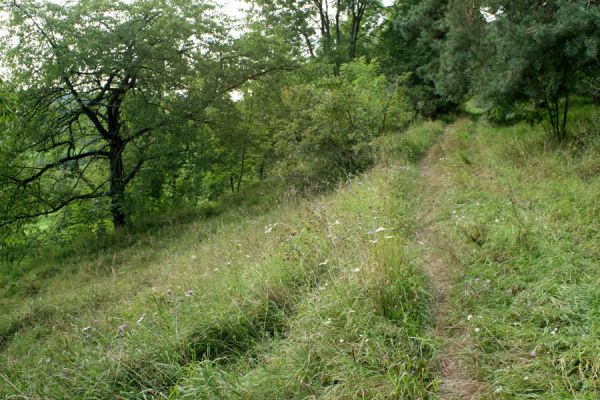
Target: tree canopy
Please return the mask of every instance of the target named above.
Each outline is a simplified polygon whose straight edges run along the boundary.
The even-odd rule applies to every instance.
[[[594,2],[587,1],[557,0],[541,2],[532,1],[524,2],[508,2],[490,1],[488,7],[494,10],[498,10],[496,19],[490,24],[488,37],[495,51],[494,56],[489,60],[485,91],[487,96],[497,102],[512,102],[522,100],[531,100],[541,103],[546,110],[554,135],[562,141],[567,138],[567,122],[570,97],[580,90],[585,76],[598,76],[600,72],[599,54],[600,46],[600,7]]]
[[[360,46],[369,42],[369,36],[373,34],[383,7],[379,0],[303,0],[299,1],[281,0],[253,0],[248,1],[255,6],[258,14],[267,27],[284,35],[295,44],[299,51],[307,54],[313,59],[317,58],[327,63],[334,64],[337,74],[340,64],[352,60],[364,54],[360,54]]]
[[[211,104],[230,101],[228,93],[242,84],[282,67],[254,37],[252,51],[263,51],[262,57],[250,57],[245,40],[233,41],[216,18],[211,17],[212,7],[203,1],[146,0],[133,3],[83,0],[66,6],[30,1],[14,1],[9,4],[11,37],[17,44],[5,43],[5,49],[12,76],[11,85],[18,97],[19,109],[15,138],[7,151],[13,167],[8,175],[3,171],[2,181],[12,197],[5,204],[0,224],[56,212],[75,202],[109,197],[113,224],[120,227],[126,223],[126,187],[150,161],[174,165],[195,139],[199,125],[207,122],[206,111]]]
[[[390,7],[378,0],[245,0],[251,7],[241,28],[209,0],[80,0],[62,4],[40,0],[2,0],[2,15],[9,17],[1,40],[2,58],[0,68],[6,76],[0,87],[0,222],[5,248],[16,248],[35,232],[60,229],[103,231],[122,227],[173,207],[196,207],[216,200],[227,192],[240,193],[245,186],[275,177],[308,186],[329,185],[366,169],[373,161],[373,140],[391,130],[402,130],[413,118],[431,118],[459,112],[469,99],[478,99],[492,121],[508,123],[520,118],[538,122],[544,112],[555,138],[567,140],[569,105],[575,95],[598,99],[600,8],[595,0],[557,0],[547,1],[455,0],[395,1]]]

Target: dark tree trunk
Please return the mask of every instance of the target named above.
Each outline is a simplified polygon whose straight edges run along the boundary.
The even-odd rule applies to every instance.
[[[234,178],[233,174],[230,174],[229,178],[230,188],[232,193],[235,193],[235,189]]]
[[[336,5],[335,26],[335,60],[334,75],[339,77],[340,72],[341,62],[340,58],[341,38],[341,28],[340,23],[341,7],[340,0],[338,0]]]
[[[544,102],[552,128],[553,133],[556,139],[561,142],[567,140],[568,136],[567,132],[567,128],[569,105],[569,94],[568,92],[564,94],[565,98],[563,107],[561,104],[561,94],[558,90],[549,96],[547,95]]]
[[[329,17],[329,11],[328,4],[327,0],[324,3],[323,0],[315,0],[315,4],[317,7],[319,12],[320,26],[321,37],[324,48],[324,54],[326,58],[331,57],[332,49],[331,25]]]
[[[313,44],[312,43],[309,36],[308,35],[305,31],[301,31],[301,34],[303,37],[307,46],[309,52],[310,58],[314,59],[316,57]]]
[[[124,207],[125,188],[126,186],[122,153],[124,146],[124,142],[119,139],[113,139],[110,144],[110,185],[111,213],[114,226],[118,229],[124,226],[126,222],[126,215]]]
[[[367,2],[358,1],[358,4],[354,5],[357,7],[352,9],[351,14],[351,28],[350,33],[349,54],[349,60],[351,61],[355,59],[357,55],[357,47],[362,19],[366,10]]]
[[[265,174],[265,162],[263,159],[262,161],[259,168],[259,178],[262,182],[264,180]]]
[[[125,190],[129,178],[126,178],[123,161],[123,154],[127,141],[122,139],[121,132],[122,125],[121,121],[120,108],[122,104],[123,98],[127,91],[135,87],[135,78],[127,76],[120,82],[120,87],[112,92],[109,99],[109,104],[107,108],[107,126],[109,146],[110,174],[110,185],[111,211],[113,223],[116,229],[123,227],[126,223],[126,214],[124,205],[125,195]]]
[[[562,140],[566,140],[568,135],[567,134],[567,126],[569,106],[569,93],[567,92],[565,96],[564,112],[563,116],[562,131]]]
[[[241,156],[241,162],[240,171],[237,183],[237,187],[236,187],[238,194],[240,191],[241,185],[245,171],[246,151],[246,143],[244,143]]]

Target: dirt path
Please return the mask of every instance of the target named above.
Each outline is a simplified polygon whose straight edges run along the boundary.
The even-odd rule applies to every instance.
[[[445,149],[454,125],[450,125],[446,130],[440,142],[432,148],[421,162],[419,168],[427,191],[423,197],[418,217],[421,224],[417,234],[417,241],[424,249],[424,268],[432,280],[435,292],[435,317],[434,336],[440,340],[442,346],[436,360],[441,372],[441,382],[438,395],[440,399],[478,399],[485,398],[486,388],[485,384],[473,378],[469,370],[469,361],[467,355],[472,348],[471,339],[466,329],[458,324],[453,320],[451,307],[448,300],[453,288],[456,273],[456,269],[452,251],[445,243],[443,232],[436,222],[440,201],[451,185],[439,160],[445,156]]]

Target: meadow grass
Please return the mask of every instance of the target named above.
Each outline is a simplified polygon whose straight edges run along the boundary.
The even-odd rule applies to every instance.
[[[490,399],[596,399],[600,397],[600,284],[600,140],[597,107],[579,107],[574,113],[576,122],[571,125],[577,139],[567,144],[555,144],[541,128],[522,124],[510,127],[491,126],[485,122],[461,121],[444,139],[438,149],[436,170],[444,174],[444,192],[437,195],[439,205],[433,218],[440,233],[439,240],[447,255],[446,262],[458,271],[450,303],[453,311],[452,326],[472,337],[473,347],[464,350],[462,356],[470,360],[474,373],[491,385]]]
[[[433,174],[439,173],[440,188],[426,188],[417,163],[445,129],[442,123],[420,123],[404,133],[387,135],[376,142],[378,162],[370,171],[338,186],[334,191],[301,197],[284,186],[252,188],[246,199],[227,199],[222,205],[210,205],[203,216],[185,214],[150,223],[143,229],[105,238],[97,243],[64,250],[34,268],[22,271],[0,291],[0,306],[5,310],[0,319],[0,397],[43,398],[306,399],[435,399],[441,378],[435,360],[440,338],[432,337],[432,290],[422,268],[424,249],[415,238],[428,197],[436,202],[427,219],[433,221],[439,253],[456,277],[449,301],[451,329],[471,337],[461,354],[477,377],[491,387],[486,399],[597,399],[600,395],[599,286],[600,266],[600,115],[593,106],[577,105],[571,127],[575,139],[564,145],[553,142],[541,126],[500,127],[464,118],[451,126],[428,161]]]
[[[435,391],[435,375],[430,363],[434,346],[427,333],[430,317],[430,290],[418,264],[413,237],[415,200],[407,188],[418,183],[415,162],[443,131],[440,123],[427,123],[402,134],[390,135],[379,142],[381,161],[368,173],[340,185],[336,191],[304,198],[285,192],[284,188],[261,188],[240,207],[232,200],[215,216],[148,225],[146,231],[124,232],[91,245],[76,246],[13,276],[0,292],[0,306],[4,310],[0,322],[0,397],[43,398],[214,398],[276,399],[316,397],[323,398],[429,398]]]

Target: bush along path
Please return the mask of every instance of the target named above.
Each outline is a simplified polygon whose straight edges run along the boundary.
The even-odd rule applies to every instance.
[[[600,144],[592,140],[568,147],[550,144],[542,130],[523,125],[501,128],[459,119],[445,130],[440,122],[422,123],[402,133],[378,138],[379,160],[373,169],[340,185],[337,190],[308,197],[273,193],[272,206],[264,207],[264,192],[256,201],[263,208],[247,205],[159,232],[150,231],[131,238],[130,246],[115,248],[93,257],[57,259],[26,274],[12,287],[0,288],[0,348],[0,398],[246,399],[600,399],[599,277],[600,271]],[[27,282],[35,282],[38,289],[29,294]]]

